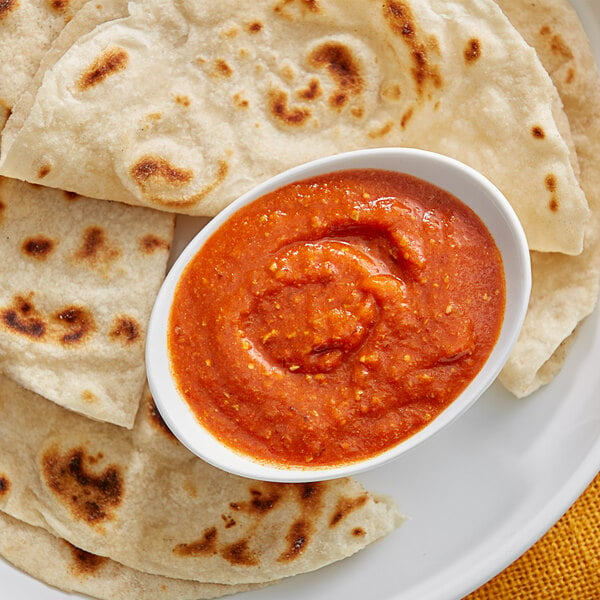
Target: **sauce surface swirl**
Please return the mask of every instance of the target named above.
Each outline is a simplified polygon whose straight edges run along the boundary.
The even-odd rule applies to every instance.
[[[466,205],[444,190],[408,174],[366,169],[337,172],[301,181],[273,191],[239,210],[209,238],[186,268],[177,287],[170,317],[168,338],[171,367],[180,390],[200,421],[229,447],[267,462],[289,465],[341,465],[379,454],[419,431],[455,399],[481,369],[497,340],[504,312],[505,288],[501,257],[486,227]]]

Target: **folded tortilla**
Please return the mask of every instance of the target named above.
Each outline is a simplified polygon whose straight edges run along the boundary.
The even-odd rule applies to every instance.
[[[21,102],[16,104],[2,136],[2,174],[88,195],[184,213],[212,215],[260,180],[300,162],[339,151],[372,146],[418,146],[453,156],[482,171],[507,195],[524,225],[531,249],[577,254],[581,251],[588,207],[570,162],[568,145],[559,132],[553,115],[560,103],[555,89],[535,54],[492,0],[385,0],[258,1],[241,8],[235,0],[216,3],[205,1],[140,0],[129,3],[129,16],[103,23],[71,44],[62,44]]]
[[[174,229],[174,217],[158,211],[87,198],[6,178],[0,178],[0,288],[0,371],[26,387],[61,405],[94,418],[127,427],[132,427],[145,383],[144,349],[147,324],[156,294],[164,276]]]
[[[124,566],[114,561],[84,551],[38,527],[34,527],[0,512],[0,555],[15,566],[49,585],[70,593],[80,593],[104,600],[200,600],[216,598],[259,587],[255,585],[227,585],[204,583],[178,579],[173,579],[141,572]]]
[[[230,475],[203,462],[178,443],[161,421],[150,398],[146,396],[132,430],[94,421],[46,401],[5,378],[0,378],[0,490],[0,510],[28,524],[42,528],[83,550],[109,558],[137,570],[169,577],[224,584],[262,583],[315,569],[353,554],[393,530],[401,521],[396,506],[390,500],[375,498],[354,480],[344,479],[308,484],[281,484],[261,482]]]
[[[500,6],[529,43],[534,46],[557,88],[569,121],[580,169],[580,181],[589,203],[592,215],[585,228],[584,250],[579,256],[566,256],[561,254],[532,252],[533,287],[525,323],[516,346],[500,376],[501,382],[517,396],[525,396],[551,381],[560,369],[567,355],[566,349],[573,340],[571,335],[582,320],[591,313],[596,305],[600,286],[600,171],[597,166],[600,153],[600,76],[588,38],[576,12],[568,0],[546,0],[539,2],[523,2],[519,0],[497,0]]]

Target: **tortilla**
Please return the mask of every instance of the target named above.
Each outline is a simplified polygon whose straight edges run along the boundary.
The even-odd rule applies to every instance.
[[[525,396],[552,380],[560,369],[567,355],[566,349],[573,340],[568,339],[582,320],[591,313],[596,305],[600,286],[600,173],[598,169],[598,157],[600,153],[600,78],[589,41],[577,14],[568,0],[545,0],[541,2],[522,2],[518,0],[497,0],[500,6],[529,43],[534,46],[559,91],[570,124],[580,169],[580,182],[589,202],[591,217],[585,228],[584,250],[578,257],[549,253],[532,252],[533,287],[527,314],[519,340],[500,376],[501,382],[517,396]]]
[[[130,16],[104,23],[72,44],[46,69],[26,98],[15,107],[2,136],[2,174],[98,197],[183,213],[212,215],[256,183],[288,167],[319,156],[361,147],[401,145],[421,147],[453,156],[482,171],[506,194],[524,224],[531,249],[578,254],[581,250],[588,207],[570,163],[568,145],[560,135],[552,111],[560,105],[556,91],[535,54],[491,0],[431,0],[427,2],[352,0],[253,2],[240,11],[238,2],[143,0],[129,4]]]
[[[80,197],[73,194],[5,178],[0,178],[0,308],[0,371],[24,386],[61,405],[91,417],[127,427],[132,426],[145,383],[144,349],[147,323],[156,294],[164,276],[174,229],[174,216],[149,209]]]
[[[45,52],[59,33],[87,0],[73,0],[52,2],[47,0],[29,0],[22,2],[15,0],[6,0],[0,3],[0,77],[0,130],[1,130],[21,92],[27,87]]]
[[[41,528],[33,527],[0,512],[0,555],[17,567],[43,582],[67,592],[81,593],[105,600],[200,600],[219,597],[259,587],[248,585],[232,586],[166,578],[137,571],[105,558],[80,550],[68,542],[51,535]]]
[[[390,500],[375,498],[356,482],[347,478],[311,484],[281,484],[260,482],[230,475],[203,462],[177,442],[161,421],[149,396],[143,402],[133,431],[94,421],[64,409],[17,386],[14,382],[0,377],[0,473],[5,491],[0,498],[0,510],[30,525],[40,527],[82,549],[112,559],[134,569],[170,577],[225,584],[262,583],[315,569],[353,554],[393,530],[401,521],[396,507]]]

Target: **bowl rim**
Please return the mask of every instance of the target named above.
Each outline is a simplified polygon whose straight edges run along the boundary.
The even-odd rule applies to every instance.
[[[159,413],[176,438],[195,455],[218,468],[243,477],[278,482],[307,482],[355,475],[395,460],[438,433],[472,406],[496,379],[516,342],[525,318],[531,287],[531,270],[529,250],[522,226],[513,208],[498,188],[479,172],[458,160],[438,153],[420,149],[400,147],[387,147],[358,150],[326,156],[288,169],[258,184],[240,196],[208,222],[187,244],[169,270],[155,299],[148,324],[145,352],[148,385]],[[504,265],[506,296],[505,314],[497,341],[481,370],[463,391],[430,423],[406,440],[370,458],[335,466],[299,467],[267,463],[237,452],[216,439],[199,421],[178,391],[170,368],[167,340],[172,300],[179,280],[187,265],[213,233],[238,210],[269,192],[293,182],[322,174],[358,168],[390,170],[417,176],[447,190],[473,209],[491,233],[500,252]],[[453,190],[463,186],[472,186],[492,201],[481,206],[495,216],[496,220],[473,207],[473,198],[464,198]],[[439,182],[446,177],[450,177],[449,184]]]

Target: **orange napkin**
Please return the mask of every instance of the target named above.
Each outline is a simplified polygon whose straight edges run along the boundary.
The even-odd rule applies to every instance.
[[[493,579],[468,596],[463,600],[600,600],[600,473],[576,502],[552,529],[521,557]]]

